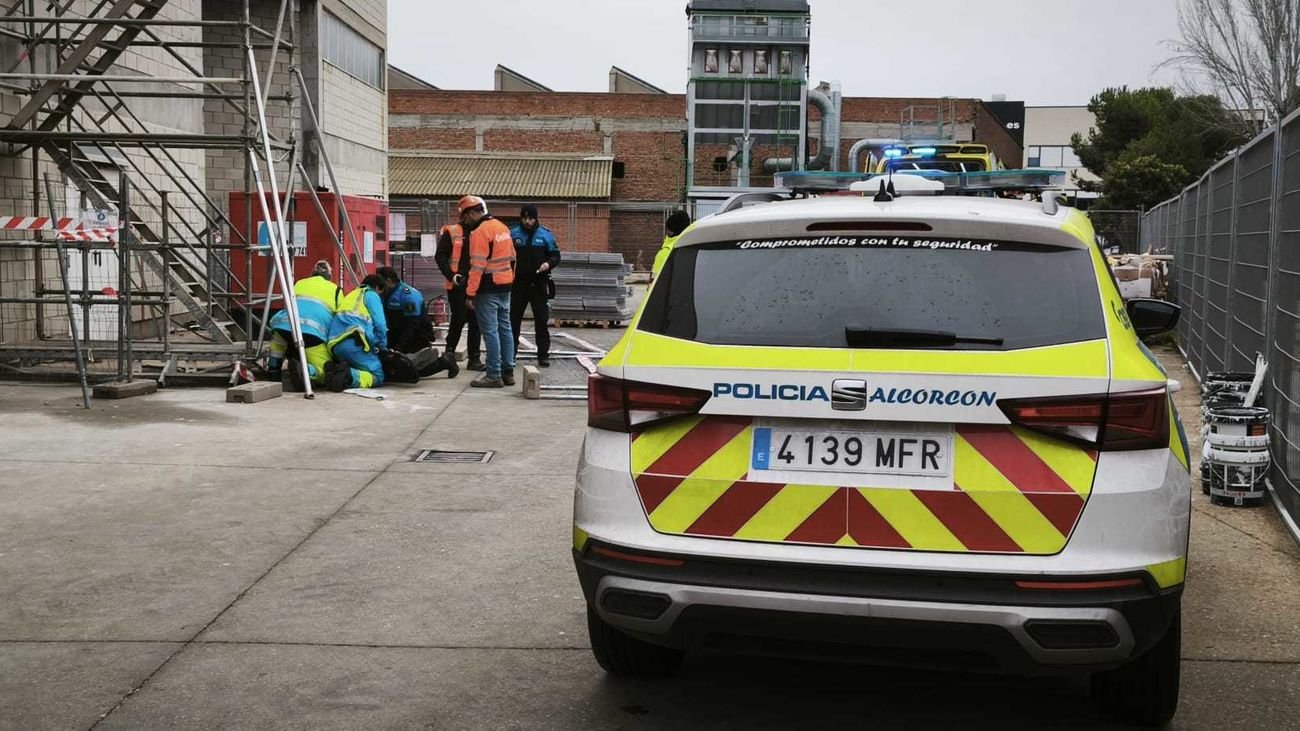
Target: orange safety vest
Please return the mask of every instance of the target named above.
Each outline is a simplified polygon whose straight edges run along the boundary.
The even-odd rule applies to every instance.
[[[513,239],[508,227],[497,219],[490,218],[481,222],[470,235],[469,248],[471,267],[467,289],[467,296],[471,298],[476,296],[483,276],[490,276],[492,283],[499,286],[512,284],[514,280],[515,254]]]
[[[444,233],[450,236],[452,244],[450,263],[450,267],[453,274],[457,274],[464,243],[463,229],[460,224],[452,224],[443,226],[439,235],[439,239]],[[450,292],[455,286],[451,278],[445,281],[445,289]]]

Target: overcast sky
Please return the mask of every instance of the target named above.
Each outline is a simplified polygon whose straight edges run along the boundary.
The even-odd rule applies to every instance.
[[[812,0],[812,79],[841,81],[846,96],[951,96],[989,99],[996,92],[1032,105],[1083,104],[1102,87],[1121,85],[1138,86],[1175,81],[1173,73],[1153,69],[1168,54],[1163,42],[1176,35],[1175,0],[1094,0],[1067,2],[1020,0]],[[498,62],[558,91],[607,91],[609,66],[616,65],[671,92],[683,92],[687,74],[686,0],[478,0],[454,4],[444,0],[389,0],[389,60],[393,64],[444,89],[492,89],[494,68]]]

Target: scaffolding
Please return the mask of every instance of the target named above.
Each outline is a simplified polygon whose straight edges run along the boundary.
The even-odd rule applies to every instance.
[[[0,5],[0,39],[21,48],[15,59],[0,58],[0,90],[18,96],[23,105],[0,129],[0,157],[30,161],[30,211],[0,211],[0,215],[49,217],[49,225],[0,242],[0,261],[30,273],[30,280],[0,277],[0,376],[69,376],[89,371],[92,379],[227,377],[233,363],[260,355],[269,305],[283,295],[251,291],[255,256],[243,256],[243,271],[231,271],[231,253],[235,248],[262,254],[269,270],[282,260],[274,247],[247,239],[254,229],[253,206],[246,204],[243,225],[236,225],[212,197],[205,172],[196,174],[195,156],[221,152],[243,159],[243,191],[261,199],[258,165],[265,165],[271,178],[285,174],[284,201],[291,202],[295,173],[302,171],[302,188],[315,194],[315,186],[301,162],[299,126],[292,111],[297,100],[293,81],[280,72],[281,94],[270,93],[282,52],[305,97],[306,86],[295,64],[296,0],[268,0],[260,9],[279,8],[274,28],[253,23],[253,0],[215,4],[242,17],[218,19],[204,17],[199,0],[5,0]],[[200,131],[163,130],[135,108],[150,100],[201,100]],[[172,75],[136,75],[118,65],[132,51],[185,72]],[[193,55],[225,51],[242,66],[235,75],[207,75]],[[74,225],[89,212],[109,221],[114,237],[82,235]],[[291,110],[285,130],[268,129],[264,105],[280,102]],[[95,280],[94,263],[116,258],[117,276],[107,283]],[[68,198],[55,201],[53,189],[43,190],[43,176],[58,171]],[[208,102],[219,104],[223,125],[213,124]],[[74,230],[60,230],[60,217]]]

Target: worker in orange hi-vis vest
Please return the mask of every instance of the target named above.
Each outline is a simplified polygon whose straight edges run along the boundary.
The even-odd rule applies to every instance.
[[[498,388],[514,384],[514,339],[510,319],[512,285],[514,280],[516,256],[510,229],[488,213],[486,203],[479,196],[464,196],[459,203],[461,225],[468,239],[470,266],[466,288],[467,306],[474,311],[483,338],[486,359],[484,375],[471,383],[474,388]]]

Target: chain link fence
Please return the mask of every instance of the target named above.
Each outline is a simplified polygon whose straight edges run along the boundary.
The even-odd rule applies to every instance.
[[[1141,253],[1141,232],[1143,213],[1139,210],[1101,210],[1089,209],[1087,212],[1104,250],[1109,251],[1113,248],[1117,248],[1119,254],[1134,254]]]
[[[1177,332],[1180,349],[1199,378],[1214,370],[1252,371],[1258,353],[1270,362],[1263,399],[1272,412],[1271,434],[1273,459],[1270,483],[1280,503],[1293,519],[1300,520],[1300,116],[1298,112],[1214,167],[1194,185],[1145,214],[1141,222],[1141,242],[1147,252],[1173,255],[1171,296],[1184,310]]]

